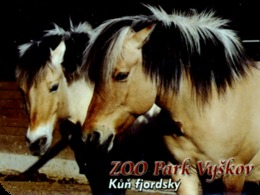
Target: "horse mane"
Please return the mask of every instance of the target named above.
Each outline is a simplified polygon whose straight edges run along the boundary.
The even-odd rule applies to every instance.
[[[87,75],[90,80],[96,84],[103,82],[111,75],[115,62],[120,54],[128,30],[137,30],[154,22],[155,27],[151,33],[149,39],[142,48],[144,70],[164,89],[173,89],[177,94],[180,88],[183,75],[186,74],[190,80],[193,89],[197,97],[204,102],[211,96],[212,88],[215,87],[219,93],[225,92],[226,88],[230,86],[240,78],[246,76],[249,69],[255,66],[246,55],[240,40],[234,31],[228,28],[229,21],[216,16],[213,11],[198,13],[194,11],[187,13],[182,13],[174,12],[168,15],[161,7],[157,8],[150,6],[145,6],[152,12],[152,16],[146,16],[124,17],[110,20],[101,25],[92,39],[85,53],[85,66],[87,66]]]
[[[44,36],[39,40],[33,40],[28,43],[23,44],[18,47],[19,55],[19,59],[18,63],[16,67],[16,77],[19,82],[25,83],[29,88],[33,83],[33,82],[37,83],[37,80],[45,77],[45,73],[44,69],[50,59],[50,49],[54,50],[63,39],[66,45],[66,50],[64,55],[64,59],[62,65],[65,76],[69,84],[73,80],[79,77],[79,67],[82,63],[83,53],[90,37],[92,33],[92,28],[87,22],[81,23],[75,26],[70,21],[70,29],[66,30],[54,23],[54,29],[46,30]]]
[[[105,61],[111,64],[116,60],[118,54],[114,55],[110,55],[110,51],[113,50],[120,52],[123,42],[124,35],[123,37],[121,32],[122,32],[131,27],[136,30],[140,30],[145,27],[154,22],[154,19],[151,17],[143,15],[139,15],[137,16],[127,16],[119,18],[111,19],[104,22],[99,26],[95,29],[92,35],[86,48],[83,60],[82,71],[86,73],[86,78],[88,78],[90,82],[94,82],[97,87],[103,82],[104,78],[108,78],[110,73],[113,69],[112,65],[111,66],[105,63]],[[121,40],[119,44],[119,40]]]

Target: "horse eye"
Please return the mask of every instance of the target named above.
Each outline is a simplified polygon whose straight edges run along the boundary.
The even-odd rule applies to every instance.
[[[56,92],[58,90],[59,86],[59,84],[54,84],[52,87],[51,85],[50,92]]]
[[[119,74],[115,75],[115,80],[118,81],[122,81],[126,80],[129,74],[129,72],[120,72],[122,73],[117,73]]]

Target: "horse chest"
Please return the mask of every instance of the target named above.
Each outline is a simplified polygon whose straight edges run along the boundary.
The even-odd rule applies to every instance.
[[[252,106],[253,97],[249,96],[252,93],[246,93],[238,87],[235,91],[230,91],[224,96],[220,98],[216,96],[212,100],[210,104],[204,106],[204,108],[198,108],[196,104],[192,103],[191,99],[185,98],[180,98],[168,107],[171,111],[173,120],[181,124],[180,126],[183,134],[182,136],[172,135],[165,138],[167,145],[177,159],[182,160],[188,157],[197,160],[208,160],[212,159],[217,161],[225,158],[236,157],[243,162],[248,161],[255,154],[259,147],[259,133],[260,127],[257,119],[259,115],[255,114],[260,107],[255,104]],[[249,155],[243,155],[246,151]]]

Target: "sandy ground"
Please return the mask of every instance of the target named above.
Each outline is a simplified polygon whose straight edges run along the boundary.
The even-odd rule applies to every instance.
[[[79,184],[60,184],[56,182],[55,183],[41,182],[1,182],[1,183],[5,190],[11,194],[12,195],[90,195],[92,194],[89,185]],[[169,193],[149,192],[151,191],[143,192],[139,192],[131,190],[127,190],[125,195],[134,195],[138,194],[142,195],[146,195],[150,194],[157,195],[169,194]]]
[[[44,175],[38,180],[43,180],[41,181],[8,181],[7,176],[12,177],[17,175],[12,173],[8,174],[10,175],[0,175],[0,183],[2,187],[3,187],[5,191],[12,195],[91,195],[91,189],[89,185],[85,183],[80,184],[76,180],[63,178],[64,179],[59,179],[55,180],[53,179],[49,179],[45,176]],[[161,195],[176,194],[171,192],[149,191],[138,192],[134,190],[127,190],[125,195],[136,195],[134,194],[146,195],[150,194],[157,195]]]
[[[91,193],[90,187],[88,185],[72,184],[60,184],[56,182],[52,183],[44,182],[1,182],[2,185],[4,189],[12,195],[52,195],[50,194],[60,195],[65,194],[90,195]]]

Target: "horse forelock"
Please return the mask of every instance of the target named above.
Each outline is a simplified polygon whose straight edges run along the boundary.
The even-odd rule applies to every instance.
[[[30,88],[34,85],[37,86],[37,84],[44,80],[45,80],[47,73],[46,69],[43,67],[42,67],[37,70],[38,71],[28,72],[27,70],[19,68],[16,68],[16,76],[18,83],[25,87],[27,91],[31,89]]]
[[[19,53],[19,61],[15,71],[17,80],[22,83],[27,85],[30,88],[34,82],[38,83],[39,79],[45,78],[43,76],[44,70],[50,58],[51,53],[50,52],[51,48],[53,50],[57,47],[61,40],[65,40],[66,48],[63,63],[62,63],[64,74],[69,84],[73,81],[81,77],[82,73],[80,72],[79,67],[82,63],[83,54],[84,50],[93,31],[91,26],[86,22],[80,23],[74,27],[71,21],[70,26],[70,30],[65,30],[61,27],[55,24],[53,29],[45,31],[45,33],[42,39],[38,40],[31,41],[28,43],[23,44],[18,47]]]
[[[131,30],[130,27],[125,27],[119,30],[112,38],[107,51],[103,64],[107,65],[106,66],[106,71],[103,72],[102,78],[104,78],[104,81],[108,81],[108,80],[111,76],[115,67],[116,63],[120,57],[120,56],[123,46],[125,38],[129,31]]]
[[[111,75],[113,73],[113,69],[116,63],[115,63],[120,55],[122,50],[123,43],[129,30],[136,28],[140,30],[142,26],[145,27],[151,22],[151,18],[147,16],[141,15],[136,16],[127,16],[108,20],[103,23],[94,30],[94,32],[90,38],[89,43],[85,51],[83,63],[84,64],[83,68],[86,73],[86,76],[89,81],[95,83],[96,87],[101,83],[106,81]]]
[[[44,70],[47,64],[50,59],[50,46],[46,43],[41,40],[37,41],[32,41],[28,43],[24,44],[23,44],[18,47],[20,55],[18,63],[15,70],[16,78],[18,82],[22,84],[27,86],[27,88],[29,88],[35,83],[37,83],[40,78],[44,78],[45,73],[46,74]]]

